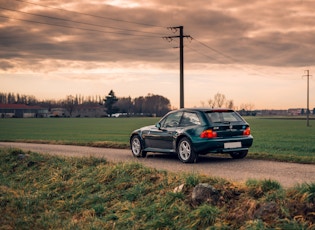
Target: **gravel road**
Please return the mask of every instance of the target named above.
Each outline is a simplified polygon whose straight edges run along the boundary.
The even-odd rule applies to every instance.
[[[182,164],[175,155],[169,155],[153,153],[148,153],[147,158],[134,158],[132,155],[130,150],[122,149],[116,149],[61,145],[37,144],[5,142],[0,142],[0,147],[10,147],[23,149],[23,150],[54,155],[74,157],[87,157],[91,156],[98,157],[103,157],[112,162],[139,162],[149,167],[179,173],[198,173],[211,176],[224,178],[232,181],[243,182],[251,178],[254,179],[269,179],[278,181],[284,188],[292,187],[295,185],[303,183],[315,183],[315,165],[277,162],[260,160],[246,159],[237,160],[225,157],[213,155],[201,156],[197,164]]]

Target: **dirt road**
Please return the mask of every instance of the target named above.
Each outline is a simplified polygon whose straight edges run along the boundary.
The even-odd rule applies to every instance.
[[[180,173],[198,173],[211,176],[224,178],[233,181],[244,182],[249,179],[268,179],[275,180],[281,183],[282,186],[286,188],[302,183],[315,183],[315,165],[298,164],[248,159],[235,160],[228,157],[217,157],[212,155],[206,156],[201,156],[197,164],[184,164],[179,161],[177,156],[160,154],[148,153],[148,157],[139,159],[133,157],[130,150],[120,149],[113,149],[75,146],[20,143],[0,142],[0,147],[12,147],[35,152],[56,155],[74,157],[86,157],[90,156],[99,157],[103,157],[112,162],[140,162],[148,167]]]

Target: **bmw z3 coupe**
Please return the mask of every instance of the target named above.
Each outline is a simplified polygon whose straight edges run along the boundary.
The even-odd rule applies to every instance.
[[[244,158],[247,155],[249,147],[254,143],[249,124],[235,111],[230,109],[219,109],[193,108],[191,109],[181,109],[169,112],[159,122],[154,125],[143,127],[132,132],[130,138],[130,143],[132,154],[136,157],[146,157],[147,152],[174,153],[178,155],[179,160],[185,163],[197,162],[198,156],[210,153],[225,153],[236,159]]]

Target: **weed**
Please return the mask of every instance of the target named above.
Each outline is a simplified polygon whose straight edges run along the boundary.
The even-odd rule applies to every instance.
[[[268,179],[260,181],[254,179],[250,179],[246,181],[246,184],[249,190],[249,194],[255,198],[259,198],[267,194],[269,194],[273,192],[273,191],[277,191],[282,190],[282,188],[279,182]]]
[[[200,176],[196,174],[188,174],[186,177],[185,184],[191,187],[192,187],[196,186],[200,181]]]
[[[190,222],[189,227],[194,229],[202,227],[206,227],[210,226],[214,224],[219,213],[219,210],[215,207],[210,205],[204,204],[203,204],[189,214],[189,218]]]
[[[262,230],[267,229],[267,227],[265,223],[262,220],[258,219],[254,219],[256,220],[251,220],[246,222],[244,226],[244,229],[249,230]]]
[[[277,181],[272,180],[268,179],[266,180],[264,180],[260,183],[262,183],[261,186],[264,193],[265,191],[265,193],[273,190],[277,190],[281,189],[281,186],[279,182]]]
[[[298,192],[299,191],[298,195],[299,193],[302,197],[300,198],[302,199],[301,201],[305,200],[310,203],[314,203],[315,205],[315,183],[311,183],[311,184],[306,183],[302,185],[298,187],[297,188]]]

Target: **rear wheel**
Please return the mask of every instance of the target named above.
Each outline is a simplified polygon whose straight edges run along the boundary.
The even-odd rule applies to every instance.
[[[241,159],[246,157],[248,153],[248,150],[243,150],[245,151],[235,152],[230,153],[230,156],[235,159]]]
[[[144,151],[143,150],[142,144],[139,136],[138,135],[134,135],[136,136],[133,136],[130,143],[131,143],[131,148],[132,154],[136,157],[146,157],[146,152]]]
[[[189,163],[196,162],[197,160],[197,155],[194,151],[191,144],[190,140],[187,138],[182,138],[179,142],[177,147],[177,151],[178,157],[183,163]]]

